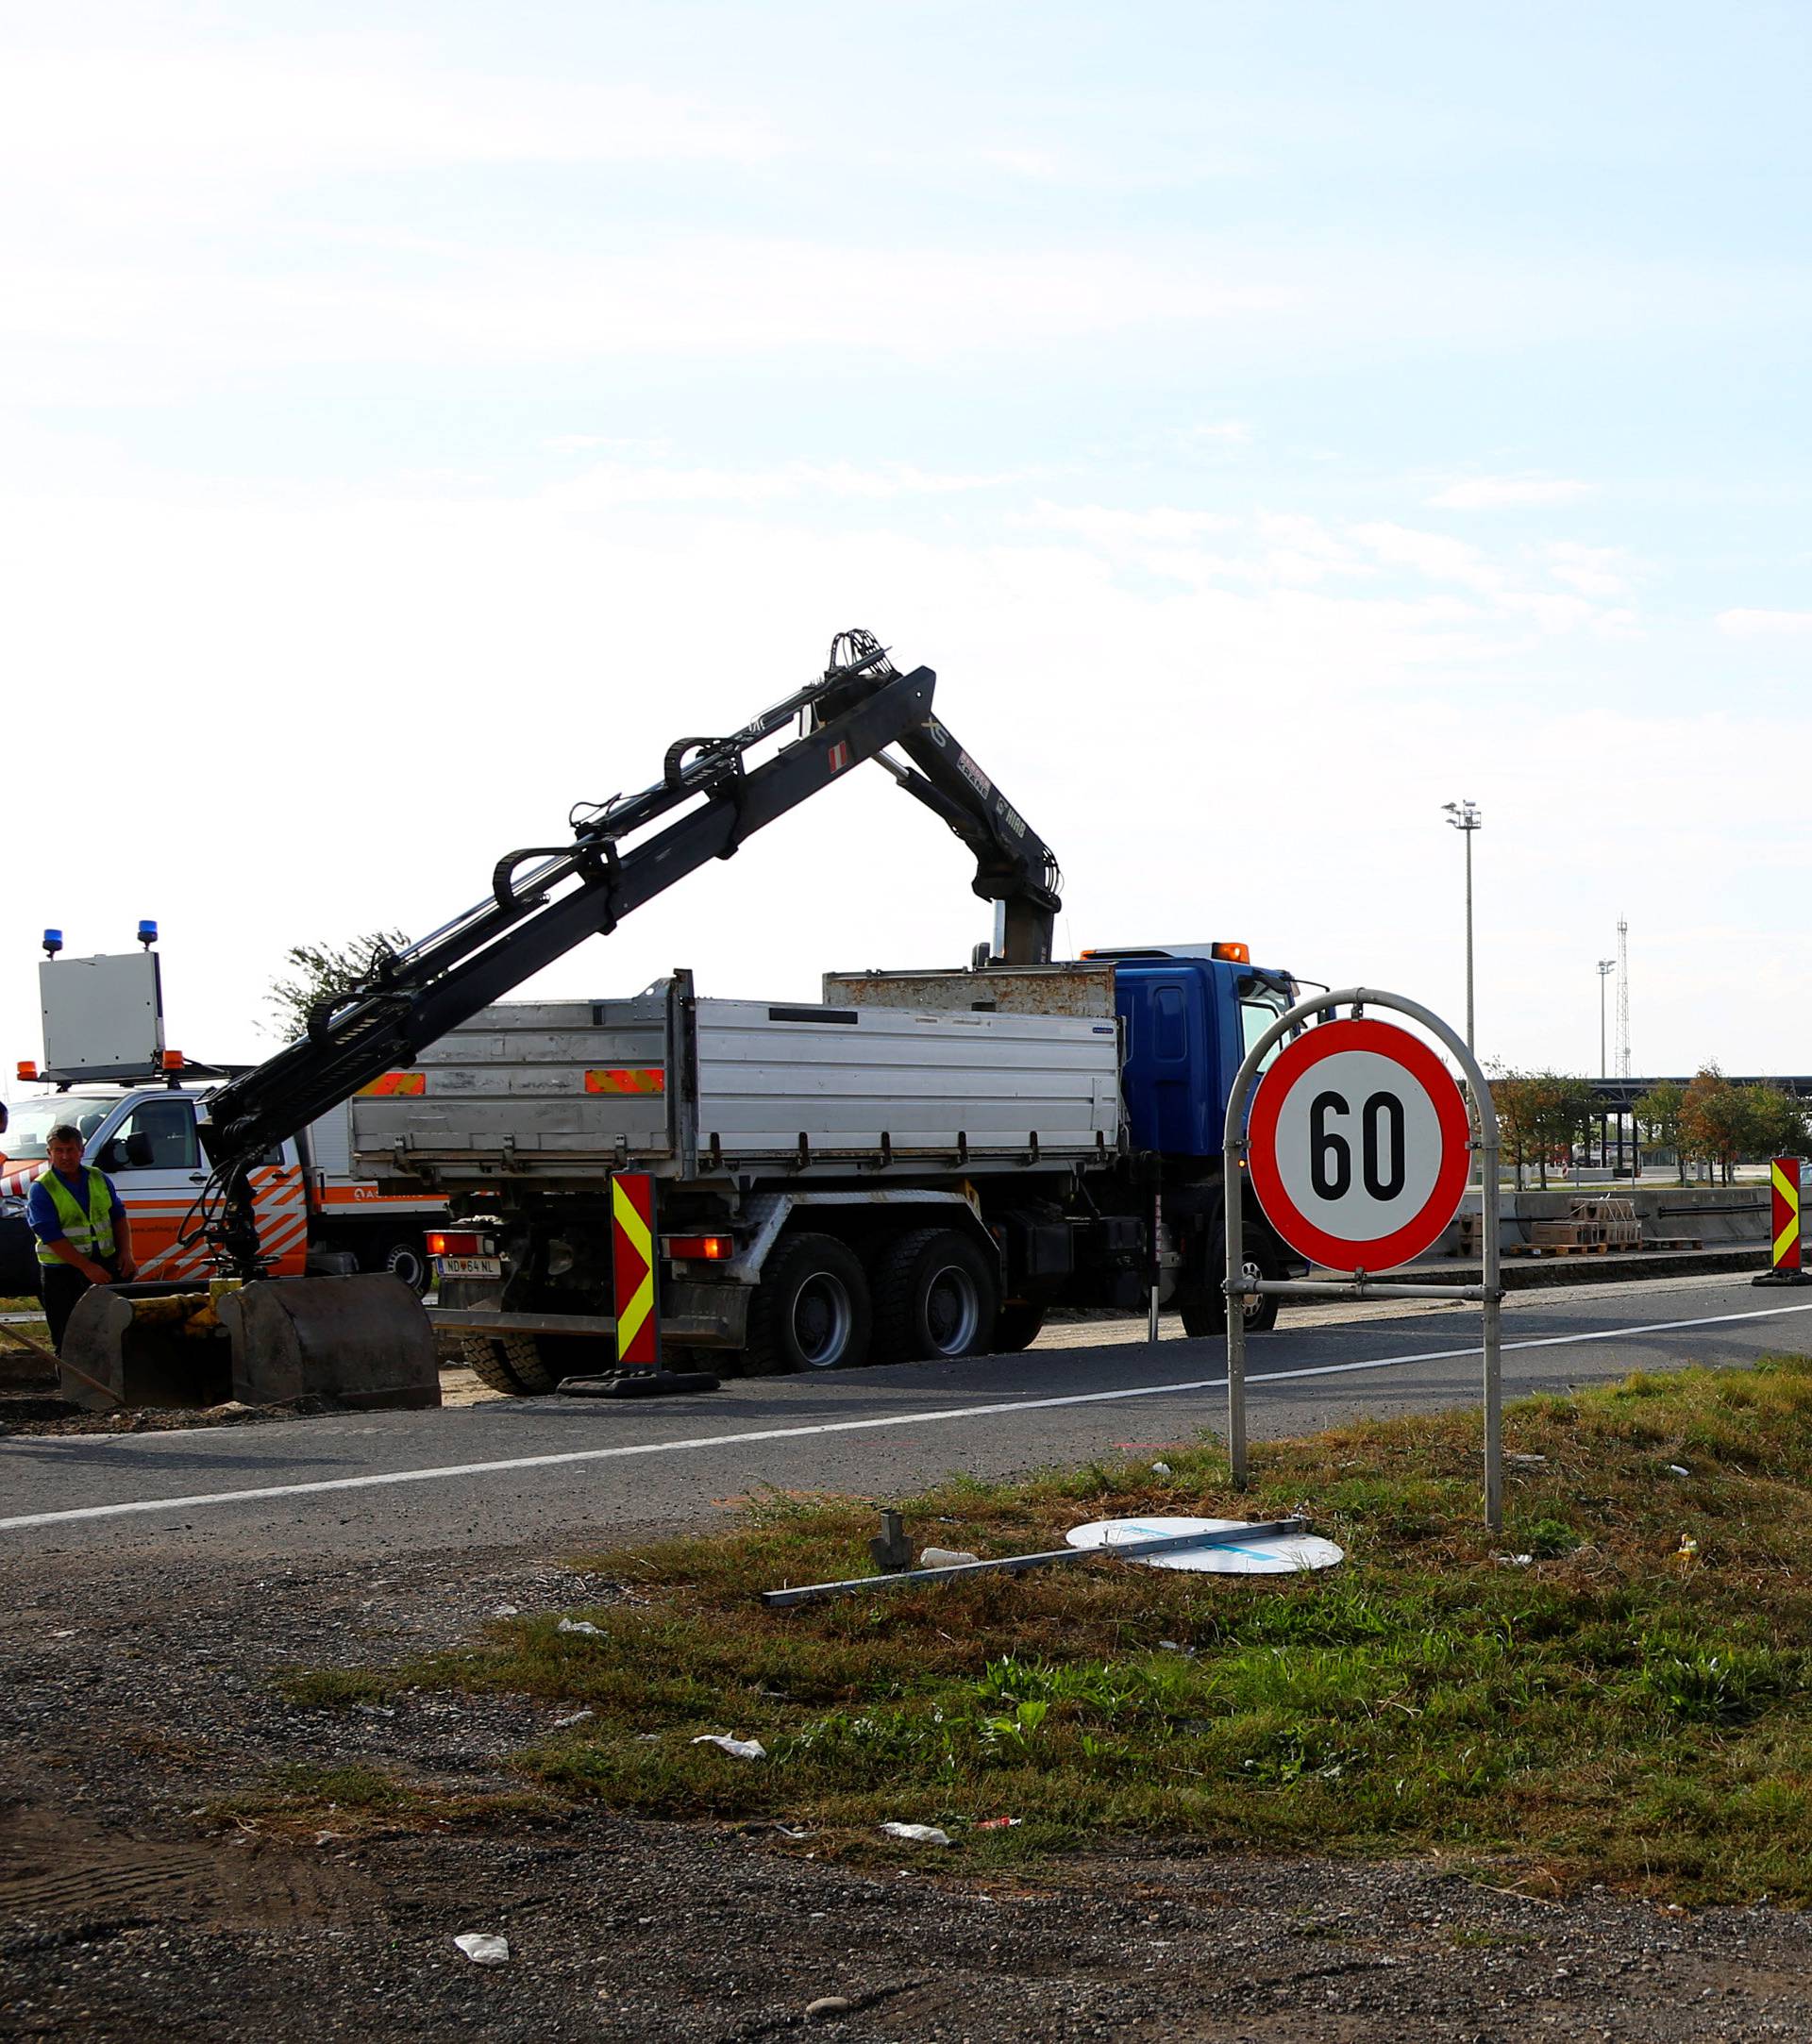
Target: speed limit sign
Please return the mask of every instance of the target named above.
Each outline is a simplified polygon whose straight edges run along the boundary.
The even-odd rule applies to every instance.
[[[1250,1182],[1270,1223],[1285,1243],[1317,1263],[1340,1271],[1379,1271],[1406,1264],[1434,1245],[1457,1210],[1468,1175],[1469,1116],[1457,1084],[1432,1048],[1401,1028],[1367,1017],[1321,1023],[1287,1043],[1261,1079],[1250,1114],[1248,1157]]]

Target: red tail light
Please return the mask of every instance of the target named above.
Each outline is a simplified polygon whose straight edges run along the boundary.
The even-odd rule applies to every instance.
[[[449,1231],[429,1232],[427,1237],[428,1253],[431,1256],[474,1256],[491,1253],[491,1246],[487,1238],[475,1231]]]
[[[734,1239],[729,1235],[712,1234],[696,1236],[663,1238],[663,1250],[669,1258],[677,1260],[730,1260],[734,1254]]]

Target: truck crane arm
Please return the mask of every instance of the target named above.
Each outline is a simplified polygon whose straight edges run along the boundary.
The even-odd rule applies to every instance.
[[[977,859],[974,893],[999,905],[995,950],[1002,962],[1015,965],[1044,964],[1051,960],[1055,915],[1061,908],[1062,874],[1054,854],[937,718],[929,714],[900,733],[898,743],[914,764],[909,768],[881,752],[877,761],[902,788],[941,816]],[[885,654],[870,633],[857,629],[841,634],[833,644],[829,672],[857,664],[885,663]]]
[[[731,857],[745,840],[859,764],[898,743],[914,767],[884,762],[899,781],[942,817],[977,856],[976,893],[1003,903],[1007,958],[1015,963],[1049,961],[1059,879],[1055,859],[931,712],[936,675],[925,666],[901,675],[868,632],[839,634],[824,674],[726,738],[682,738],[667,749],[660,780],[642,792],[573,812],[569,845],[516,849],[497,863],[488,896],[412,946],[379,957],[360,983],[315,1005],[302,1037],[211,1096],[201,1132],[212,1172],[199,1204],[200,1227],[225,1268],[248,1281],[262,1267],[249,1172],[275,1146],[463,1022],[594,934],[608,934],[626,916],[712,859]],[[798,721],[804,734],[754,765],[747,755]]]

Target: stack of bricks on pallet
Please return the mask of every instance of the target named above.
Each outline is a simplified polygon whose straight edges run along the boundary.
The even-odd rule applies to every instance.
[[[1528,1225],[1529,1241],[1507,1246],[1505,1253],[1513,1255],[1605,1253],[1644,1248],[1642,1225],[1629,1196],[1601,1196],[1572,1199],[1570,1219],[1532,1220]],[[1451,1254],[1477,1258],[1483,1251],[1483,1215],[1466,1212],[1457,1217],[1455,1241]],[[1704,1244],[1700,1236],[1669,1235],[1653,1237],[1647,1247],[1683,1250],[1701,1250]]]

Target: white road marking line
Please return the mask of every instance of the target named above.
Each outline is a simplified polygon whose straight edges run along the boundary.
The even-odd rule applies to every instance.
[[[937,1423],[1225,1388],[1225,1374],[1209,1379],[898,1415],[585,1449],[169,1498],[135,1500],[0,1518],[0,1532],[21,1531],[71,1522],[363,1489],[576,1464]],[[1812,1303],[1504,1342],[1503,1350],[1554,1348],[1811,1313]],[[1482,1348],[1477,1346],[1247,1375],[1249,1384],[1288,1382],[1482,1355]]]

